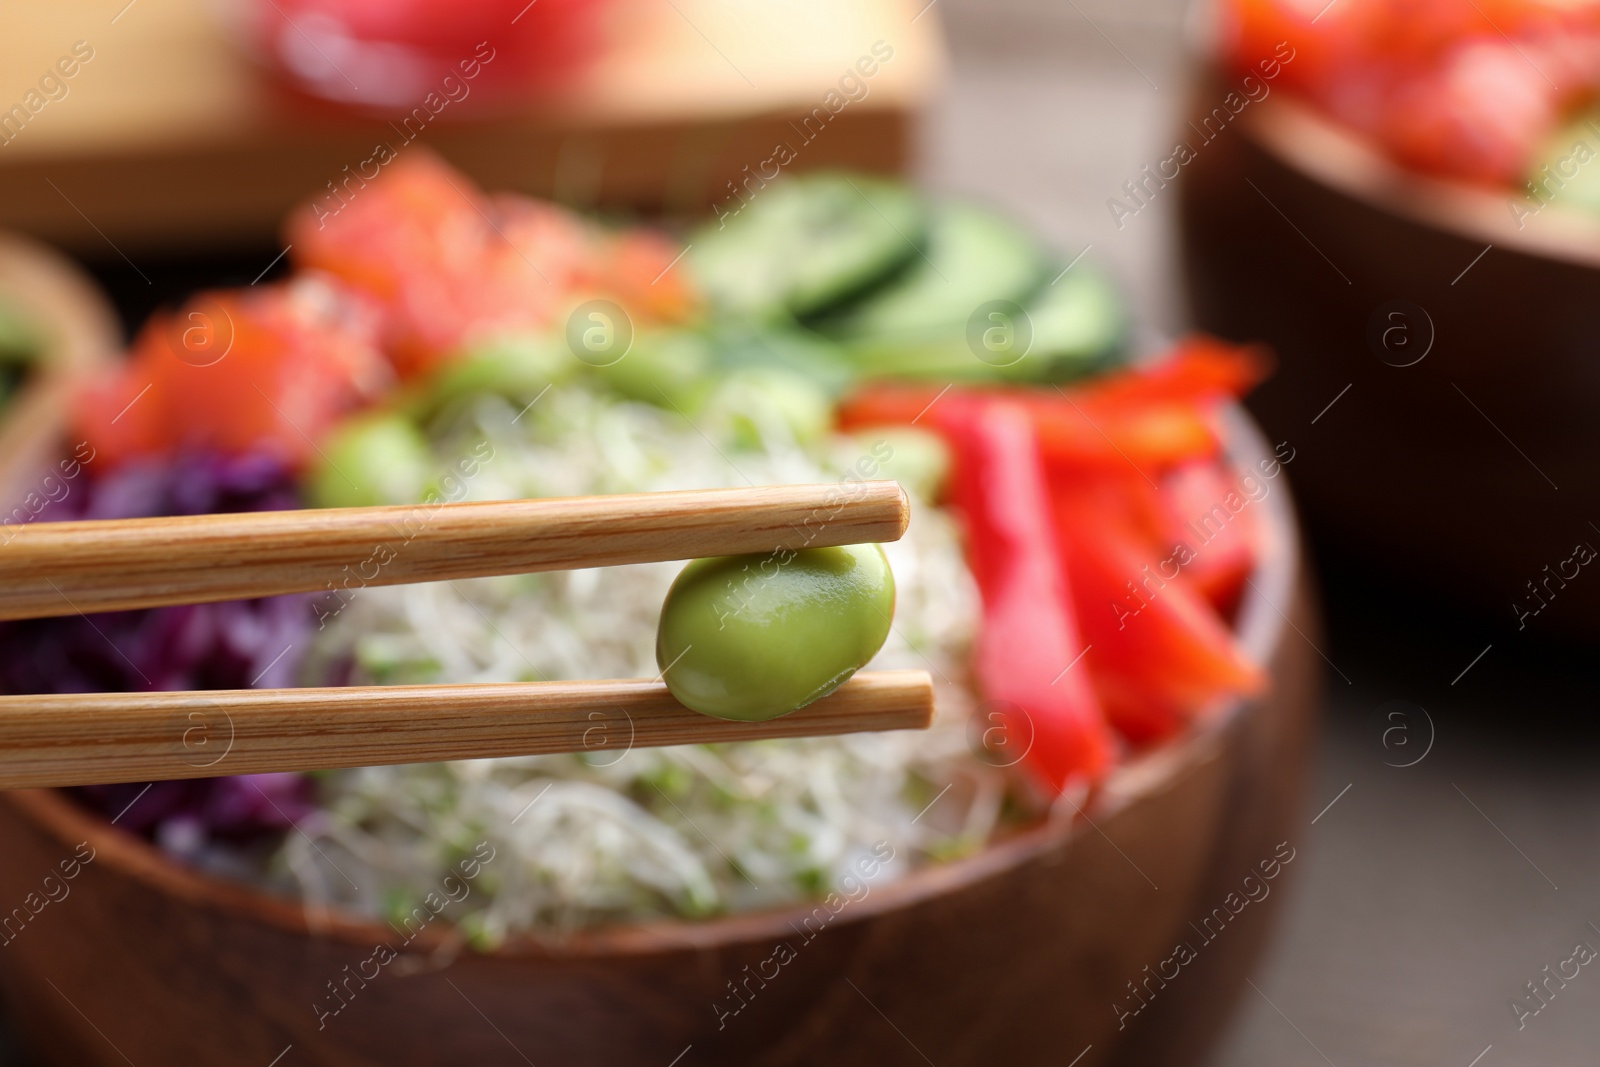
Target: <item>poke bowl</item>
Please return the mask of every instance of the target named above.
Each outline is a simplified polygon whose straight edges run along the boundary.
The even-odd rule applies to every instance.
[[[1248,401],[1269,432],[1308,441],[1295,478],[1316,544],[1384,574],[1403,574],[1502,633],[1593,639],[1595,592],[1569,581],[1592,551],[1594,446],[1586,431],[1597,388],[1587,339],[1600,324],[1591,295],[1600,273],[1600,226],[1590,161],[1600,148],[1592,114],[1596,74],[1596,6],[1513,3],[1488,6],[1339,4],[1319,19],[1287,2],[1219,3],[1216,38],[1204,46],[1182,137],[1195,149],[1179,180],[1180,247],[1187,298],[1194,323],[1223,337],[1265,340],[1281,355],[1281,371]],[[1517,515],[1518,536],[1509,538],[1485,514]]]
[[[1316,705],[1315,621],[1284,475],[1295,449],[1267,444],[1232,400],[1265,370],[1258,353],[1193,338],[1163,360],[1126,367],[1110,290],[1090,271],[1072,278],[1003,221],[968,206],[933,205],[896,183],[842,174],[795,179],[682,243],[645,230],[604,228],[529,200],[488,197],[423,156],[386,177],[336,231],[296,218],[297,274],[267,292],[205,294],[140,333],[125,368],[76,392],[52,447],[83,432],[105,471],[70,517],[550,495],[894,476],[914,500],[907,538],[885,547],[898,588],[890,636],[873,665],[931,669],[940,707],[930,731],[634,750],[624,721],[599,721],[588,753],[230,778],[220,734],[184,735],[191,780],[12,792],[0,798],[0,893],[20,906],[1,921],[0,990],[22,1036],[43,1062],[404,1063],[914,1063],[1189,1062],[1215,1037],[1265,940],[1299,852],[1299,801]],[[672,565],[379,588],[358,560],[321,595],[3,624],[5,692],[622,676],[655,673],[652,636]]]

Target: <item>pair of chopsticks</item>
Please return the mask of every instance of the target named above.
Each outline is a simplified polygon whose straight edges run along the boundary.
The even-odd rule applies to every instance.
[[[250,513],[130,520],[42,523],[22,526],[0,550],[0,621],[384,585],[897,540],[910,517],[906,496],[894,481],[839,486],[807,485],[539,500]],[[0,696],[0,788],[151,780],[560,752],[623,753],[635,747],[926,728],[932,716],[932,685],[925,671],[862,672],[829,696],[783,718],[761,723],[730,722],[699,715],[678,704],[661,681],[625,680],[491,684]],[[349,581],[358,561],[369,563]]]

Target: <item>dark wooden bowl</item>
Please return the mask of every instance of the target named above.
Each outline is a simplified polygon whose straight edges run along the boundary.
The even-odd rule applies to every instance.
[[[524,939],[487,954],[460,949],[428,930],[320,1028],[315,1006],[381,944],[400,940],[386,927],[342,914],[319,912],[187,869],[50,790],[0,795],[0,903],[19,906],[82,843],[95,851],[61,901],[46,904],[0,951],[0,982],[22,1036],[46,1064],[114,1066],[136,1063],[382,1065],[707,1065],[1066,1064],[1153,1064],[1192,1063],[1216,1036],[1263,944],[1295,862],[1207,944],[1194,926],[1225,905],[1259,863],[1305,846],[1299,801],[1314,720],[1318,660],[1301,632],[1316,634],[1290,500],[1282,484],[1260,502],[1270,541],[1238,623],[1246,649],[1270,666],[1271,690],[1262,700],[1236,703],[1195,731],[1117,770],[1091,805],[1092,821],[1065,818],[1022,832],[971,857],[874,888],[807,941],[799,931],[809,906],[719,919],[596,930],[554,946]],[[723,1027],[715,1010],[733,981],[761,968],[785,942],[796,956]],[[1119,1021],[1117,1007],[1137,1007],[1128,984],[1145,980],[1183,941],[1197,953],[1139,1014]],[[1235,439],[1240,460],[1254,463],[1266,447],[1241,414]]]
[[[1288,439],[1298,449],[1293,476],[1315,542],[1397,573],[1395,611],[1422,597],[1441,597],[1485,615],[1489,633],[1520,630],[1590,639],[1600,635],[1600,580],[1545,581],[1558,568],[1572,578],[1574,545],[1600,543],[1600,485],[1592,473],[1600,453],[1600,347],[1600,221],[1561,211],[1559,200],[1519,226],[1507,194],[1412,175],[1280,92],[1249,106],[1183,168],[1179,181],[1179,232],[1186,295],[1195,324],[1224,337],[1267,341],[1277,350],[1281,367],[1248,403],[1274,441]],[[1210,73],[1200,78],[1192,98],[1196,123],[1225,97],[1228,86]]]

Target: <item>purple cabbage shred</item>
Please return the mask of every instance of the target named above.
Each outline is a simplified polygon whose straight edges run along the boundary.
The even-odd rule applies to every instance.
[[[275,688],[293,685],[314,621],[308,595],[289,595],[262,599],[0,623],[0,693],[56,693],[207,689]],[[268,846],[315,809],[313,780],[299,774],[259,774],[158,782],[84,786],[67,791],[85,805],[180,856],[196,857],[209,846]],[[172,460],[133,461],[97,479],[73,481],[67,496],[51,504],[35,521],[61,521],[291,509],[301,506],[291,474],[270,458],[186,455]]]

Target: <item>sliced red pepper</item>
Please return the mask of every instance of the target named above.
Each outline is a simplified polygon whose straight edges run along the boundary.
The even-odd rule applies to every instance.
[[[940,394],[939,389],[897,384],[873,384],[853,394],[842,403],[837,414],[841,429],[854,430],[876,425],[901,425],[919,422],[937,428],[964,417],[953,409],[966,397],[990,397],[1003,400],[1028,413],[1035,426],[1041,450],[1050,464],[1106,467],[1133,464],[1140,469],[1156,469],[1191,458],[1215,454],[1220,445],[1208,418],[1192,404],[1123,405],[1121,410],[1091,414],[1067,396],[1034,390],[1002,389]]]
[[[1270,373],[1271,361],[1266,350],[1258,346],[1237,346],[1202,334],[1185,338],[1158,362],[1102,377],[1069,391],[1078,404],[1091,412],[1109,412],[1127,404],[1144,405],[1160,400],[1194,404],[1244,396]]]
[[[1005,723],[1007,743],[1030,744],[1024,766],[1053,793],[1073,782],[1098,778],[1110,767],[1114,741],[1083,666],[1074,667],[1085,650],[1074,617],[1072,592],[1054,526],[1050,493],[1031,420],[1025,409],[1004,401],[960,405],[968,417],[943,422],[955,455],[952,501],[965,519],[970,560],[983,599],[983,614],[974,665],[980,690]]]
[[[853,430],[882,425],[910,425],[932,411],[932,407],[953,391],[920,384],[877,382],[867,385],[846,396],[836,409],[836,419],[842,429]]]
[[[1165,494],[1159,482],[1147,480],[1127,464],[1098,469],[1046,464],[1046,474],[1051,487],[1052,501],[1071,495],[1086,508],[1093,508],[1108,522],[1125,531],[1141,550],[1152,556],[1171,547],[1171,511]]]
[[[1192,550],[1193,558],[1183,566],[1182,576],[1225,617],[1233,615],[1244,585],[1259,555],[1261,528],[1252,495],[1219,464],[1204,461],[1185,464],[1165,474],[1161,481],[1161,494],[1166,521],[1165,548],[1181,544]]]
[[[935,427],[962,414],[954,410],[965,396],[999,397],[1026,410],[1034,422],[1044,456],[1049,464],[1091,467],[1131,467],[1148,477],[1168,466],[1199,457],[1215,456],[1221,448],[1208,408],[1221,401],[1242,395],[1265,375],[1268,364],[1263,351],[1231,345],[1204,336],[1183,341],[1167,359],[1147,368],[1131,368],[1082,387],[1052,389],[1005,387],[957,393],[929,386],[883,383],[871,384],[844,400],[837,415],[846,430],[885,424],[905,424],[926,419]]]
[[[1032,407],[1043,451],[1050,463],[1078,466],[1132,467],[1141,473],[1197,457],[1217,455],[1221,444],[1206,413],[1192,402],[1121,402],[1101,408],[1071,400],[1055,402],[1043,394]]]
[[[1027,658],[1038,639],[1061,647],[1063,631],[1088,651],[1083,665],[1058,677],[1092,689],[1105,718],[1131,743],[1148,744],[1171,735],[1191,718],[1229,695],[1256,692],[1263,673],[1241,655],[1218,608],[1234,598],[1254,561],[1251,519],[1239,520],[1245,501],[1219,461],[1216,406],[1256,384],[1268,366],[1263,353],[1197,337],[1180,345],[1168,359],[1071,389],[998,388],[953,390],[889,384],[872,385],[846,400],[838,416],[846,428],[915,422],[939,430],[957,457],[951,503],[1001,529],[972,528],[971,560],[986,601],[985,634],[1016,635],[1014,641],[988,636],[980,644],[980,679],[997,693],[1024,686],[1040,666]],[[1041,608],[1054,594],[1016,592],[1016,621],[991,625],[988,608],[1013,581],[1022,590],[1065,590],[1072,606],[1065,624],[1049,617],[1037,635]],[[1029,480],[1042,480],[1053,510],[1053,530],[1040,533],[1025,516],[1040,492]],[[1063,563],[1054,571],[1027,556],[1028,545],[1052,544]],[[1183,523],[1193,520],[1203,534],[1183,537]],[[989,561],[1010,556],[1024,560],[1012,567]],[[1224,520],[1210,513],[1212,502],[1224,508]]]
[[[1107,509],[1094,493],[1058,489],[1056,502],[1057,528],[1074,580],[1072,590],[1079,626],[1092,648],[1087,663],[1108,719],[1132,743],[1145,745],[1170,735],[1187,719],[1216,705],[1223,696],[1258,692],[1265,680],[1260,668],[1243,657],[1223,619],[1190,583],[1181,580],[1182,554],[1152,555],[1142,533]]]

